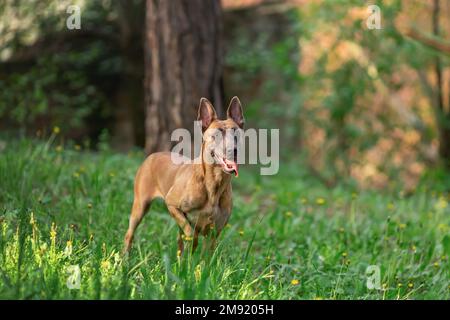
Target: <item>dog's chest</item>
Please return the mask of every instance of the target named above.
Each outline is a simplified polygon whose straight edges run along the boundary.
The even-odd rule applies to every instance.
[[[190,211],[187,215],[187,217],[193,227],[194,225],[196,229],[204,231],[204,230],[209,227],[213,228],[215,224],[220,224],[221,220],[221,212],[220,208],[218,204],[206,204],[203,208]]]
[[[220,199],[222,197],[226,184],[216,181],[216,183],[201,185],[201,187],[190,189],[198,192],[190,192],[184,199],[181,204],[181,210],[185,213],[187,218],[193,227],[195,227],[199,231],[203,233],[211,228],[215,226],[221,228],[228,217],[224,217],[224,213],[219,205]]]

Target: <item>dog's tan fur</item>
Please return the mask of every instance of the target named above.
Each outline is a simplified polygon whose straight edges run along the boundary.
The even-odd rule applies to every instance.
[[[206,236],[211,232],[211,249],[215,244],[215,240],[229,219],[232,207],[232,200],[231,175],[225,172],[219,164],[206,160],[212,147],[211,139],[207,134],[209,128],[221,130],[243,128],[244,121],[241,104],[238,98],[234,97],[231,101],[227,113],[227,120],[218,120],[212,104],[203,97],[200,102],[198,120],[202,121],[203,137],[200,163],[184,164],[176,164],[172,162],[171,152],[160,152],[152,154],[147,158],[138,170],[135,180],[134,191],[134,200],[129,223],[129,227],[125,237],[125,253],[130,250],[135,231],[155,197],[164,199],[169,212],[180,228],[178,239],[178,248],[181,253],[184,248],[184,240],[193,240],[192,247],[193,252],[197,247],[199,234]],[[225,140],[225,145],[231,142]]]

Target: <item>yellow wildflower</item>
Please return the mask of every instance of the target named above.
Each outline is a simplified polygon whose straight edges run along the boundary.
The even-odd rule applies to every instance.
[[[109,270],[111,266],[111,263],[107,260],[103,260],[101,263],[101,268],[105,271]]]
[[[202,271],[201,265],[199,263],[195,268],[194,275],[197,282],[199,282],[201,277]]]
[[[50,234],[51,241],[54,242],[56,239],[57,234],[56,229],[55,223],[52,223]]]
[[[443,209],[447,208],[448,204],[447,200],[443,197],[441,196],[438,201],[435,205],[436,210]]]
[[[34,212],[31,212],[30,221],[30,223],[31,225],[35,225],[36,221],[34,217]]]
[[[324,205],[326,202],[326,200],[324,198],[320,197],[316,199],[316,204],[320,205]]]
[[[69,240],[66,242],[66,246],[64,252],[64,253],[66,256],[70,256],[72,253],[73,245],[72,247],[72,242],[73,241]]]

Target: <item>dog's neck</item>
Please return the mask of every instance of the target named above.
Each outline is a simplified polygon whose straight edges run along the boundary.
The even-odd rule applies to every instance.
[[[213,199],[217,196],[220,196],[226,185],[231,182],[231,175],[224,172],[220,165],[214,163],[212,164],[207,161],[206,156],[207,156],[204,152],[204,144],[202,144],[201,153],[200,155],[201,159],[201,164],[196,165],[196,169],[195,173],[198,180],[203,180],[208,193],[209,198]]]

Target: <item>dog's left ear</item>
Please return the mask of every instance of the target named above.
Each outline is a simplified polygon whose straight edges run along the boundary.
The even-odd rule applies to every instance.
[[[234,96],[231,100],[227,112],[227,117],[232,119],[241,129],[244,127],[245,120],[244,119],[242,106],[240,101],[238,97]]]

